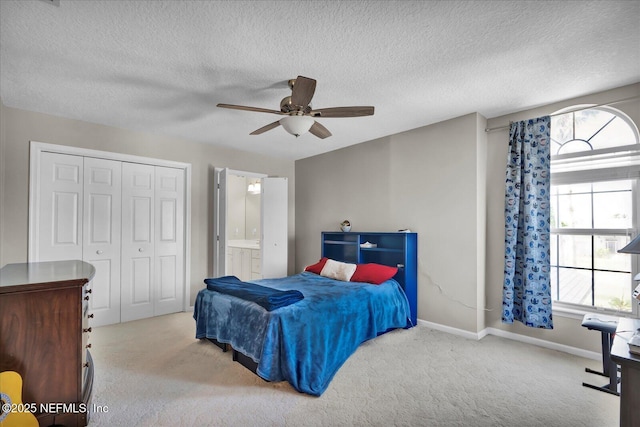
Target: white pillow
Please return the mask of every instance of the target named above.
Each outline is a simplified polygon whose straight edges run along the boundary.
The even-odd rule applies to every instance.
[[[320,275],[326,277],[337,280],[344,281],[349,281],[356,270],[357,265],[355,264],[341,262],[330,259],[329,258],[320,273]]]

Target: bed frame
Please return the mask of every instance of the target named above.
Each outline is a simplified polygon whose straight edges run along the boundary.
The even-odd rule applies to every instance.
[[[258,376],[257,371],[258,364],[249,357],[238,351],[232,348],[231,344],[222,343],[217,340],[213,338],[205,338],[209,341],[218,347],[224,352],[232,351],[232,360],[239,363],[246,368]],[[264,379],[259,377],[265,381]]]
[[[230,345],[223,343],[220,342],[213,338],[208,338],[206,339],[223,350],[223,352],[227,352],[229,350],[230,346]]]

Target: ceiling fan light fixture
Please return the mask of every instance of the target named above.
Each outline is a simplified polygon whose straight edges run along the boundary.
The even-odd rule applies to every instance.
[[[315,121],[313,118],[307,116],[297,115],[287,116],[283,118],[279,121],[280,123],[287,132],[297,137],[309,131],[309,130]]]
[[[282,119],[268,124],[250,133],[250,135],[260,135],[282,125],[287,132],[297,137],[308,132],[319,138],[323,139],[332,136],[331,132],[320,123],[314,120],[315,117],[329,118],[370,116],[374,114],[374,106],[366,106],[336,107],[313,109],[311,103],[316,87],[316,80],[299,75],[296,79],[289,80],[289,85],[292,91],[291,95],[283,98],[280,104],[280,110],[275,110],[231,104],[218,103],[217,107],[248,111],[269,113],[284,116]]]

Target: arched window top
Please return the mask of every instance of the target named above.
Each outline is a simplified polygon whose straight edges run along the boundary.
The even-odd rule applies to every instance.
[[[568,107],[553,114],[551,120],[551,131],[552,155],[559,155],[584,152],[584,154],[593,154],[593,151],[617,151],[616,147],[632,146],[640,143],[638,128],[626,114],[614,108],[607,106],[599,106],[591,108],[587,105]]]

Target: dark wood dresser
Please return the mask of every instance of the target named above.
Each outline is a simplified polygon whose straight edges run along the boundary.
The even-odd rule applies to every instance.
[[[0,371],[17,371],[23,378],[22,403],[35,404],[38,408],[35,414],[41,426],[59,425],[70,426],[86,426],[89,419],[93,379],[93,364],[89,350],[88,338],[91,329],[88,325],[88,302],[91,292],[90,283],[96,271],[92,265],[82,261],[58,261],[52,262],[9,264],[0,269]]]

